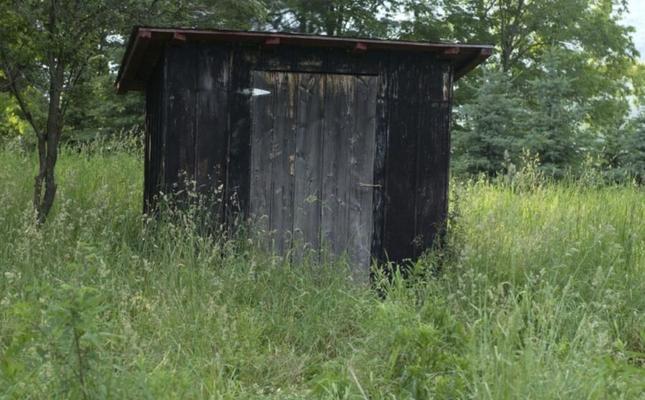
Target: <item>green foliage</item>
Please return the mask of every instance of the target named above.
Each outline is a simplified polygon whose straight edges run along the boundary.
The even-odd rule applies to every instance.
[[[473,1],[443,0],[443,9],[452,29],[450,39],[491,43],[496,45],[498,51],[491,61],[507,74],[511,87],[505,86],[506,96],[491,94],[491,99],[502,101],[520,95],[522,102],[517,105],[524,111],[522,119],[515,123],[523,126],[521,145],[510,145],[506,148],[511,159],[518,159],[522,147],[540,155],[543,169],[553,176],[563,176],[570,170],[580,170],[585,157],[598,155],[599,149],[594,144],[614,140],[620,136],[620,127],[628,118],[630,95],[641,92],[642,84],[635,67],[637,55],[630,36],[634,29],[620,25],[620,17],[627,11],[624,2],[612,0],[595,1],[579,0],[520,1],[516,0],[493,1],[483,0]],[[476,147],[470,150],[463,147],[455,147],[456,169],[474,173],[483,172],[491,175],[500,172],[499,167],[500,151],[492,151],[490,156]],[[488,120],[507,118],[511,113],[499,107],[481,103],[482,95],[481,90],[489,80],[474,76],[469,85],[457,91],[457,100],[471,109],[474,118],[493,112]],[[478,137],[492,135],[488,142],[503,143],[510,138],[502,128],[474,132],[478,124],[471,124],[465,135]]]
[[[211,398],[352,398],[480,398],[484,399],[639,398],[643,392],[645,281],[645,195],[638,186],[592,187],[564,180],[557,184],[540,174],[532,160],[495,184],[482,181],[452,184],[459,214],[450,229],[451,257],[445,258],[441,275],[431,275],[436,258],[431,254],[419,262],[416,279],[377,282],[380,292],[351,284],[345,264],[290,265],[261,252],[247,239],[195,234],[201,214],[162,215],[160,221],[141,217],[141,149],[128,143],[113,141],[73,149],[63,147],[60,168],[60,197],[46,225],[36,227],[29,206],[33,155],[7,148],[0,151],[0,226],[0,392],[0,398]]]
[[[127,9],[127,2],[86,1],[81,3],[68,1],[55,1],[48,4],[38,1],[4,1],[0,9],[3,16],[0,20],[0,31],[4,39],[1,47],[2,63],[8,86],[13,80],[14,90],[20,94],[32,90],[36,92],[31,96],[27,92],[25,96],[39,98],[29,104],[37,127],[44,126],[45,107],[48,103],[46,96],[50,90],[50,83],[56,79],[54,69],[59,67],[63,70],[61,78],[62,91],[67,95],[63,101],[63,107],[78,89],[75,84],[82,83],[95,66],[93,61],[100,52],[100,47],[107,35],[115,33],[120,17]]]
[[[59,0],[50,3],[37,1],[5,1],[0,7],[0,33],[2,37],[0,68],[4,68],[3,78],[11,75],[12,79],[0,79],[0,90],[10,89],[23,99],[24,107],[17,113],[32,124],[37,133],[45,129],[52,80],[64,93],[60,110],[64,118],[63,141],[83,141],[141,129],[143,125],[143,96],[117,97],[113,85],[124,48],[124,41],[133,25],[160,24],[191,26],[205,26],[248,29],[258,25],[252,21],[263,20],[262,3],[253,1],[235,2],[228,0],[193,2],[154,1],[149,3],[133,1],[90,1],[78,2]],[[51,72],[59,65],[64,71],[57,80]]]
[[[453,128],[455,159],[454,163],[456,174],[464,173],[475,174],[482,172],[492,175],[502,171],[505,163],[511,153],[516,160],[521,150],[522,140],[526,134],[528,119],[526,108],[523,100],[516,92],[508,75],[502,72],[494,71],[487,71],[475,92],[472,102],[457,109],[457,119],[458,125]]]
[[[525,125],[527,129],[521,141],[521,146],[539,157],[542,169],[551,176],[562,177],[566,169],[578,165],[580,161],[577,153],[586,145],[581,139],[580,133],[583,116],[582,107],[578,104],[573,89],[572,79],[566,76],[562,70],[562,61],[558,52],[552,51],[544,55],[541,63],[544,74],[538,78],[534,78],[527,82],[527,91],[531,100],[528,105],[529,111]]]
[[[541,168],[552,176],[562,177],[569,173],[582,173],[589,158],[597,168],[604,168],[609,180],[632,176],[639,165],[623,166],[636,156],[622,154],[633,150],[620,144],[633,135],[623,130],[630,114],[630,101],[642,98],[644,74],[631,38],[634,28],[622,26],[621,19],[628,9],[624,0],[556,0],[534,1],[512,0],[354,0],[322,1],[284,0],[244,1],[222,0],[164,1],[146,2],[83,2],[83,10],[99,10],[106,5],[115,11],[105,26],[101,20],[90,33],[99,47],[86,48],[68,37],[48,38],[28,24],[21,15],[39,19],[45,2],[5,2],[0,21],[4,42],[21,44],[16,59],[25,64],[31,63],[36,67],[26,72],[29,82],[24,89],[24,97],[40,126],[46,117],[46,75],[40,66],[47,61],[39,55],[56,40],[84,64],[83,83],[67,96],[69,103],[63,140],[79,142],[126,132],[141,132],[143,101],[140,95],[117,97],[112,86],[123,49],[123,43],[133,25],[153,25],[290,31],[307,33],[428,40],[444,40],[495,44],[497,49],[489,63],[499,76],[477,70],[459,84],[456,92],[457,126],[454,151],[455,171],[462,173],[495,175],[501,172],[504,156],[516,163],[524,147],[540,156]],[[23,114],[5,105],[0,124],[3,132],[16,132],[15,116]]]
[[[20,117],[20,112],[17,105],[15,104],[15,100],[8,95],[0,92],[0,140],[3,138],[19,136],[25,132],[27,125]]]
[[[454,26],[446,19],[441,17],[441,10],[442,4],[441,0],[430,0],[426,1],[404,1],[400,2],[400,13],[409,17],[400,21],[398,34],[402,39],[439,41],[443,39],[452,39],[454,34]]]
[[[96,72],[96,76],[89,81],[82,91],[77,93],[70,105],[67,120],[67,127],[64,133],[65,142],[82,143],[94,140],[103,140],[126,133],[141,137],[144,125],[143,119],[144,115],[143,94],[137,92],[127,96],[118,96],[114,89],[114,75],[104,71]]]
[[[642,185],[645,181],[645,112],[641,112],[639,116],[633,120],[623,132],[623,134],[619,139],[620,153],[617,158],[618,158],[619,171],[629,179],[633,179]]]
[[[269,0],[267,4],[269,12],[267,21],[273,30],[347,36],[388,36],[391,14],[394,9],[393,2],[382,0],[340,0],[331,2],[324,0]]]

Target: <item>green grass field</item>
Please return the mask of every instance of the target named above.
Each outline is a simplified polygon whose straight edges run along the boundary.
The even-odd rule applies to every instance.
[[[142,161],[137,151],[114,148],[81,153],[63,149],[58,168],[59,191],[54,210],[46,226],[35,227],[30,205],[35,159],[12,149],[0,150],[0,399],[84,398],[143,399],[262,398],[415,399],[632,399],[645,398],[645,190],[635,187],[594,187],[576,183],[506,185],[477,182],[453,184],[454,214],[442,274],[430,275],[437,257],[431,254],[416,265],[412,278],[380,282],[382,297],[376,291],[350,284],[344,265],[285,265],[255,250],[250,240],[202,237],[193,233],[197,219],[189,215],[170,222],[143,221],[141,214]]]

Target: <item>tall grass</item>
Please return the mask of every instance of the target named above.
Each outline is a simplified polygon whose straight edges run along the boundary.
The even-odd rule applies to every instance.
[[[258,251],[251,241],[194,234],[197,215],[157,223],[141,217],[142,162],[138,151],[111,145],[76,151],[63,149],[58,170],[60,192],[51,218],[42,228],[34,225],[30,202],[35,158],[7,146],[0,155],[0,398],[337,398],[341,399],[416,398],[536,399],[577,398],[643,398],[645,379],[645,193],[638,187],[589,187],[576,183],[493,184],[481,181],[454,184],[453,209],[457,216],[449,233],[450,250],[439,275],[427,273],[438,258],[433,253],[418,262],[413,278],[378,281],[379,291],[351,284],[346,265],[287,265]]]

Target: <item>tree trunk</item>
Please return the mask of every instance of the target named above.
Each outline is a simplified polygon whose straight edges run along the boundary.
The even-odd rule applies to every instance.
[[[64,78],[64,68],[60,60],[50,63],[50,81],[48,114],[46,132],[38,134],[38,143],[39,171],[35,178],[35,182],[33,203],[36,213],[37,223],[44,223],[53,205],[57,189],[55,178],[55,167],[58,156],[58,147],[62,125],[61,96]]]

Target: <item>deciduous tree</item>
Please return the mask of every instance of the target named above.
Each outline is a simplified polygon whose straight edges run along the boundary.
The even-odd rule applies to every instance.
[[[34,183],[33,204],[39,223],[45,220],[53,204],[57,189],[55,174],[59,145],[67,111],[75,92],[88,77],[88,60],[100,52],[102,42],[115,26],[119,26],[119,20],[131,10],[131,4],[125,1],[91,0],[6,0],[0,4],[0,35],[3,39],[0,43],[0,67],[3,71],[8,89],[18,103],[22,116],[30,125],[37,138],[38,160],[38,171]]]

